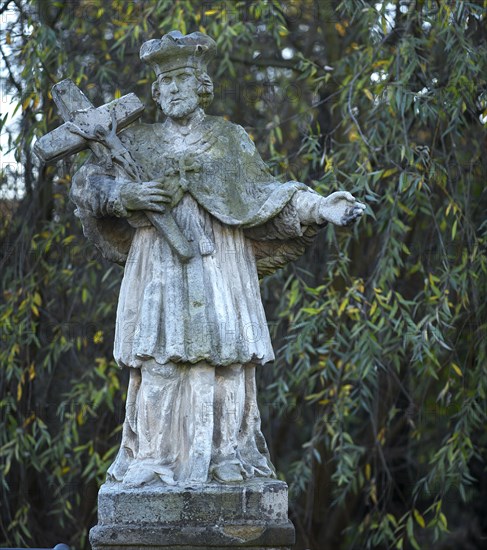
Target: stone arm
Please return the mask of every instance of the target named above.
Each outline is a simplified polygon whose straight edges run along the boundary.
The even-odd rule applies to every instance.
[[[121,189],[126,182],[120,180],[109,174],[96,164],[85,164],[74,176],[70,194],[71,198],[79,209],[90,213],[94,218],[111,217],[125,217],[129,214],[124,206],[121,197]]]
[[[324,197],[312,191],[300,191],[294,195],[292,203],[296,211],[301,224],[306,225],[316,224],[319,225],[329,222],[339,226],[346,226],[350,225],[359,219],[362,215],[366,207],[363,203],[358,202],[350,193],[343,191],[335,192],[328,196]]]
[[[164,204],[170,201],[169,193],[163,189],[163,183],[153,181],[141,183],[115,177],[101,167],[95,164],[87,164],[80,169],[73,179],[73,185],[71,191],[71,197],[79,209],[90,212],[93,217],[99,218],[109,216],[126,218],[132,215],[134,211],[143,211],[164,212]]]
[[[259,235],[259,239],[269,240],[274,238],[285,239],[301,233],[303,227],[321,226],[329,222],[339,226],[348,226],[360,218],[365,210],[366,206],[358,201],[348,192],[340,191],[333,193],[327,197],[323,197],[305,185],[297,182],[287,182],[287,184],[294,183],[296,190],[291,200],[274,220],[272,230],[267,223],[264,232],[258,229],[250,231],[254,235]],[[269,182],[276,181],[261,158],[249,136],[242,127],[227,122],[227,127],[222,128],[221,133],[233,138],[235,150],[232,156],[240,163],[238,172],[242,178],[251,183],[248,188],[246,194],[253,195],[262,184],[265,188]]]

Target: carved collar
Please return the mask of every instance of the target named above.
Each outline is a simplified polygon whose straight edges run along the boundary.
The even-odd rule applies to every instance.
[[[187,125],[181,125],[168,117],[162,125],[157,125],[156,134],[164,139],[171,141],[176,137],[181,137],[184,139],[192,133],[199,134],[198,130],[205,118],[205,112],[199,107],[194,113]]]

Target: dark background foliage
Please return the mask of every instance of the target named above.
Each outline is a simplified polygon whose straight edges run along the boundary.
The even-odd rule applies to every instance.
[[[96,105],[133,91],[147,104],[142,120],[153,121],[160,117],[150,97],[151,71],[138,60],[139,44],[174,29],[206,32],[218,40],[219,55],[213,66],[215,100],[209,111],[243,125],[277,176],[302,181],[324,194],[344,188],[368,203],[367,217],[352,229],[326,228],[301,260],[264,281],[262,291],[277,350],[277,362],[258,371],[264,428],[279,475],[290,484],[290,513],[298,533],[297,549],[427,548],[456,550],[482,548],[487,535],[486,412],[486,183],[487,57],[486,2],[396,0],[386,3],[344,0],[221,1],[159,0],[150,2],[118,0],[6,0],[1,7],[2,109],[1,223],[0,380],[0,539],[3,546],[51,546],[62,540],[77,548],[88,548],[87,531],[96,521],[96,494],[119,443],[126,381],[111,356],[116,301],[122,270],[105,262],[85,240],[68,198],[71,174],[86,156],[43,167],[31,152],[34,140],[61,124],[49,90],[57,81],[70,76]]]

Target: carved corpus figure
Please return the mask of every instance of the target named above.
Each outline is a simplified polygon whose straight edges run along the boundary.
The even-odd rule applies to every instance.
[[[73,179],[72,196],[86,233],[110,260],[126,264],[118,304],[114,356],[119,366],[131,369],[121,447],[107,477],[112,480],[135,486],[152,483],[205,482],[214,479],[223,482],[237,482],[257,476],[272,477],[274,473],[262,432],[256,398],[255,367],[272,361],[274,357],[259,290],[259,277],[270,273],[301,255],[320,227],[328,222],[346,226],[361,216],[365,207],[347,192],[338,192],[324,198],[299,182],[279,183],[270,173],[244,129],[221,118],[204,114],[213,97],[213,86],[206,67],[215,52],[215,41],[199,32],[185,36],[176,31],[142,44],[141,59],[151,64],[157,77],[153,85],[153,97],[166,117],[164,124],[134,124],[117,133],[113,115],[110,128],[87,131],[72,123],[67,126],[71,132],[104,147],[105,152],[83,166]],[[173,241],[158,224],[158,216],[173,224]],[[177,243],[185,246],[189,253],[181,253]]]

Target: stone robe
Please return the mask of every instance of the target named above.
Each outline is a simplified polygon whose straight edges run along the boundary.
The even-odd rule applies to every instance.
[[[193,247],[194,257],[183,263],[164,238],[141,212],[127,212],[121,203],[119,193],[123,180],[109,168],[87,163],[74,178],[72,194],[86,233],[109,259],[126,264],[118,305],[114,354],[118,365],[132,367],[121,450],[109,473],[114,479],[128,481],[127,472],[142,464],[165,481],[206,481],[213,466],[226,461],[238,465],[245,477],[272,475],[273,470],[262,433],[256,400],[254,366],[271,361],[274,357],[259,290],[259,275],[268,274],[301,254],[322,222],[318,211],[322,197],[297,182],[279,183],[270,174],[244,129],[220,118],[205,116],[202,111],[185,136],[169,119],[164,124],[134,125],[119,135],[143,171],[145,182],[163,178],[172,195],[171,212],[180,230]],[[228,421],[222,419],[229,407],[235,412]],[[209,406],[211,419],[201,413]]]

